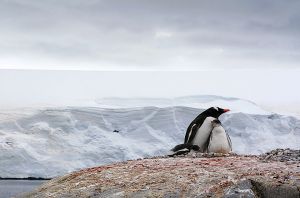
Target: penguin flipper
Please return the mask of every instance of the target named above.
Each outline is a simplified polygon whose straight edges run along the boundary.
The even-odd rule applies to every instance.
[[[208,142],[205,144],[209,145],[207,147],[207,152],[211,151],[210,150],[212,137],[212,133],[211,131],[208,139]]]
[[[186,132],[184,143],[191,143],[195,136],[198,130],[201,126],[206,118],[207,117],[202,115],[203,112],[197,116],[190,124],[187,129]],[[195,129],[195,127],[196,125],[197,126],[196,128],[198,129]]]
[[[191,135],[191,131],[195,124],[195,123],[192,122],[188,127],[186,131],[186,133],[184,141],[185,144],[188,143],[189,140]]]
[[[232,150],[232,144],[231,139],[228,133],[226,132],[227,139],[230,149],[231,152]]]
[[[204,144],[203,151],[201,152],[208,152],[210,148],[209,147],[211,146],[210,142],[211,144],[212,136],[212,130],[211,130],[208,138],[207,139],[207,140]]]
[[[187,141],[187,142],[184,143],[191,144],[192,144],[192,142],[195,137],[198,130],[201,126],[200,124],[194,124],[191,129],[189,137]]]

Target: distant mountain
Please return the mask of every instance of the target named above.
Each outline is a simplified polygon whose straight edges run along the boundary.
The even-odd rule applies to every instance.
[[[234,152],[245,154],[258,154],[276,148],[289,148],[300,149],[300,120],[293,117],[278,115],[263,110],[251,102],[234,98],[226,98],[214,96],[198,96],[172,99],[107,99],[97,100],[95,107],[66,107],[37,109],[22,111],[3,112],[0,116],[0,177],[52,177],[83,168],[120,161],[156,155],[163,155],[176,144],[183,142],[186,129],[191,120],[209,106],[219,106],[233,109],[232,113],[227,113],[219,117],[231,137]]]

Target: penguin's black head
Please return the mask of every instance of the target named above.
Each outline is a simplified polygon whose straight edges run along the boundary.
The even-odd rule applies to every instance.
[[[203,112],[206,116],[208,116],[212,117],[217,118],[222,114],[231,110],[227,109],[223,109],[218,107],[212,107]]]
[[[216,119],[212,121],[211,122],[213,126],[213,127],[217,127],[221,125],[221,124],[220,120]]]

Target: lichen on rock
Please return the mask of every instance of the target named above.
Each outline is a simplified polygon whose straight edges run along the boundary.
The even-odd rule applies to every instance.
[[[234,154],[221,156],[212,154],[202,154],[196,153],[183,156],[171,157],[155,157],[147,159],[134,160],[81,170],[62,177],[55,178],[23,197],[87,197],[232,197],[242,195],[245,197],[275,197],[279,195],[282,197],[295,197],[299,198],[300,178],[300,165],[297,156],[291,153],[300,152],[283,150],[283,155],[292,156],[293,160],[287,160],[283,161],[278,158],[274,157],[266,159],[267,154],[259,156],[251,155],[238,155]]]

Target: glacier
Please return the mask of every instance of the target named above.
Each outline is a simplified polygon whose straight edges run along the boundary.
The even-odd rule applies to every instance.
[[[223,114],[220,119],[231,138],[234,152],[241,154],[259,154],[277,148],[285,148],[300,149],[300,120],[294,117],[266,111],[250,101],[234,98],[228,98],[216,96],[195,96],[170,99],[132,99],[110,98],[95,100],[87,106],[31,108],[2,111],[0,115],[0,177],[6,178],[11,177],[18,178],[35,177],[52,178],[79,169],[127,160],[166,154],[175,145],[183,142],[186,128],[193,119],[206,108],[212,106],[218,106],[233,109],[230,113]]]

